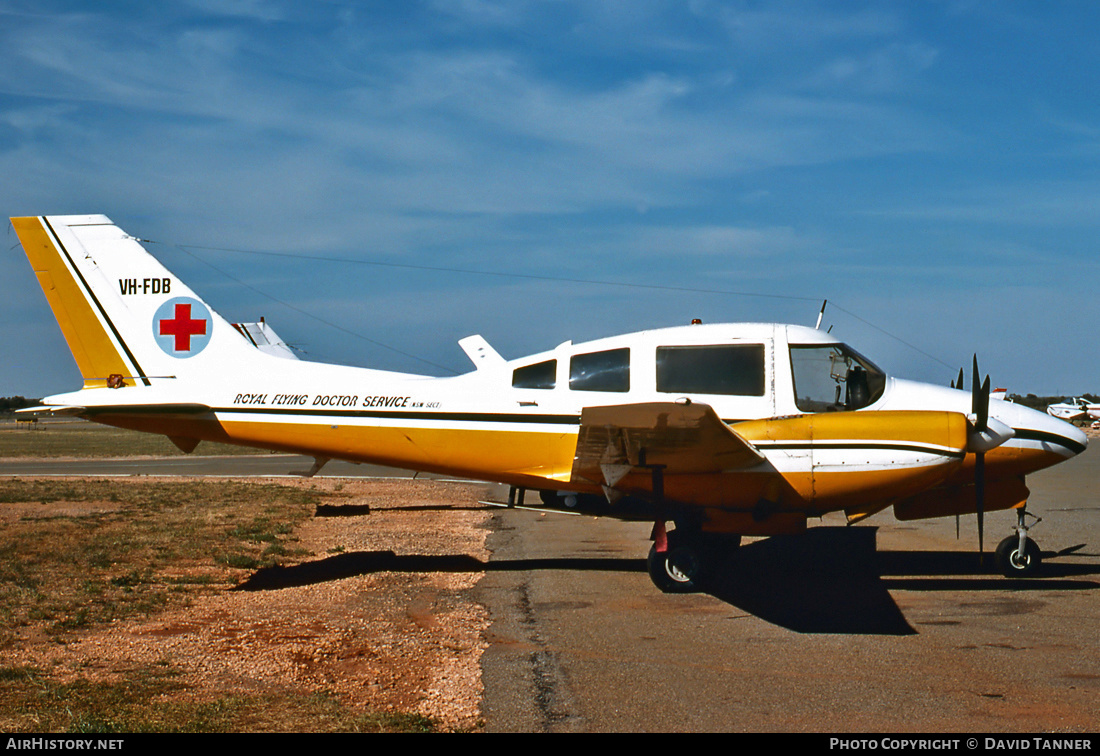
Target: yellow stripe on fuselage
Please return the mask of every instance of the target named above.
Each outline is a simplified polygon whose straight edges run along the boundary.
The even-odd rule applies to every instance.
[[[564,481],[569,479],[576,443],[576,432],[539,432],[524,430],[482,430],[465,427],[396,427],[344,424],[339,417],[329,423],[283,423],[222,419],[222,427],[234,442],[293,451],[308,448],[320,455],[347,460],[369,462],[397,467],[520,484],[531,484],[534,478]]]
[[[1051,466],[1067,459],[1066,455],[1044,448],[1039,448],[1011,440],[985,454],[985,474],[987,478],[1006,477],[1022,477]],[[972,454],[967,456],[965,463],[954,474],[949,484],[964,484],[973,481],[975,458]]]
[[[810,414],[793,417],[740,422],[731,427],[749,442],[788,442],[811,441],[818,444],[833,441],[864,440],[869,442],[923,445],[958,451],[965,449],[967,438],[967,426],[965,417],[959,413],[942,411],[900,411],[850,412]]]
[[[11,218],[13,226],[83,377],[85,388],[106,387],[108,377],[113,374],[126,376],[131,372],[100,320],[82,285],[74,276],[41,219],[36,217]]]
[[[355,424],[340,416],[283,422],[260,419],[183,415],[151,415],[99,413],[94,420],[105,424],[175,437],[225,443],[409,469],[534,487],[579,489],[576,484],[568,483],[577,439],[575,428],[564,427],[560,432],[537,431],[519,426],[514,430],[480,429],[457,423],[450,427],[429,427]],[[582,490],[600,490],[586,485]]]

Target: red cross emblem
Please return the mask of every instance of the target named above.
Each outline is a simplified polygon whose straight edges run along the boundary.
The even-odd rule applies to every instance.
[[[191,319],[191,303],[175,303],[174,308],[174,319],[162,319],[159,324],[159,332],[161,336],[174,336],[174,347],[176,351],[191,351],[191,337],[207,335],[207,321],[203,319]]]

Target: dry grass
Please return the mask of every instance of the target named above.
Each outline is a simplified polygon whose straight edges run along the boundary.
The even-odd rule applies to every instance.
[[[69,635],[186,604],[204,591],[225,590],[263,566],[292,564],[310,555],[298,547],[294,529],[313,514],[318,504],[340,496],[307,488],[266,483],[224,481],[44,480],[0,480],[0,650],[11,660],[13,651],[30,642],[66,643]],[[178,670],[169,664],[143,664],[96,674],[56,677],[51,669],[12,664],[0,667],[0,731],[17,732],[260,731],[421,731],[433,729],[433,721],[415,714],[374,714],[348,709],[332,694],[296,691],[272,692],[225,695],[211,700],[190,696]]]
[[[10,421],[0,422],[0,458],[113,457],[154,456],[180,456],[184,454],[165,436],[127,430],[76,420],[44,420],[32,425]],[[264,454],[265,450],[201,441],[193,455]]]
[[[108,479],[0,479],[0,658],[0,715],[0,731],[10,732],[421,732],[441,729],[441,723],[418,713],[351,706],[335,690],[290,686],[277,690],[215,692],[195,686],[195,677],[171,662],[131,661],[119,664],[101,660],[86,668],[46,661],[52,654],[26,654],[26,649],[48,646],[62,649],[84,637],[191,606],[199,597],[222,594],[267,566],[289,566],[313,556],[300,547],[296,531],[323,503],[338,504],[346,498],[338,489],[325,491],[311,486],[235,481]],[[0,458],[177,456],[183,453],[164,437],[69,420],[47,420],[32,426],[0,421]],[[259,450],[202,442],[196,455],[267,453]]]
[[[125,671],[114,680],[79,679],[63,682],[52,680],[43,670],[27,667],[0,668],[0,726],[7,732],[124,733],[147,732],[169,733],[186,732],[295,731],[324,732],[432,732],[435,726],[431,720],[417,714],[365,713],[350,710],[335,697],[324,692],[305,694],[293,692],[259,695],[232,695],[209,700],[186,700],[186,685],[180,681],[178,672],[168,665],[149,665]]]
[[[188,588],[235,583],[244,571],[300,558],[293,534],[294,526],[311,515],[321,498],[315,493],[276,485],[239,482],[134,482],[111,480],[33,480],[11,479],[0,482],[0,647],[14,641],[19,628],[43,620],[47,631],[53,633],[153,611],[189,594]]]

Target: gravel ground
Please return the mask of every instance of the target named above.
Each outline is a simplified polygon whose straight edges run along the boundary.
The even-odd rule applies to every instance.
[[[485,494],[483,485],[401,480],[343,480],[316,478],[306,481],[275,479],[283,485],[314,485],[352,495],[345,504],[371,508],[368,515],[313,517],[298,533],[301,546],[316,555],[300,565],[261,571],[236,588],[199,595],[189,606],[68,636],[64,645],[44,638],[17,649],[18,663],[38,664],[77,676],[106,675],[130,665],[166,661],[183,670],[192,696],[287,690],[335,692],[347,705],[380,711],[415,712],[438,720],[446,729],[473,730],[480,726],[481,663],[488,612],[469,597],[486,561],[487,512],[476,501]]]

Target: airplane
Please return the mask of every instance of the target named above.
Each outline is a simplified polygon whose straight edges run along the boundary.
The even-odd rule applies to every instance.
[[[1087,416],[1092,417],[1100,417],[1100,405],[1091,403],[1082,398],[1074,397],[1063,402],[1052,404],[1047,407],[1047,414],[1069,422],[1083,419]]]
[[[803,533],[810,519],[841,511],[852,524],[889,508],[902,521],[975,513],[982,554],[985,512],[1015,509],[1017,526],[995,551],[996,566],[1010,578],[1035,575],[1042,555],[1028,533],[1026,476],[1085,451],[1086,435],[1068,423],[1008,401],[990,402],[989,377],[980,383],[975,356],[971,390],[943,387],[889,376],[869,359],[820,328],[770,323],[683,325],[558,346],[542,353],[507,361],[479,335],[459,341],[474,368],[461,376],[436,377],[313,362],[261,349],[249,332],[226,321],[140,244],[103,215],[14,217],[10,219],[82,374],[82,389],[45,398],[39,410],[166,436],[186,453],[205,440],[311,455],[314,474],[331,458],[504,483],[521,492],[538,490],[547,504],[582,504],[600,515],[653,522],[647,565],[653,583],[664,592],[694,592],[744,537]]]

